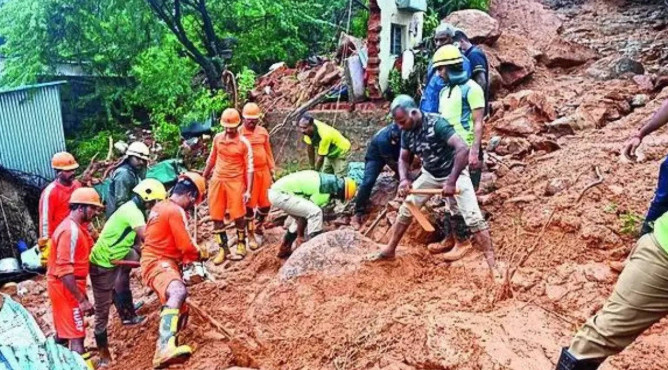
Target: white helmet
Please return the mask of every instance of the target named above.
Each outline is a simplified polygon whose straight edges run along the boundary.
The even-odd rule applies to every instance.
[[[150,159],[150,153],[149,149],[143,142],[135,141],[129,145],[126,151],[126,156],[134,156],[147,161]]]

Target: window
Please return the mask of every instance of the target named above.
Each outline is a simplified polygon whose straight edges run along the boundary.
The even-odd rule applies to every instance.
[[[393,55],[399,55],[403,52],[404,48],[404,34],[405,26],[400,25],[396,24],[391,24],[391,38],[390,53]]]

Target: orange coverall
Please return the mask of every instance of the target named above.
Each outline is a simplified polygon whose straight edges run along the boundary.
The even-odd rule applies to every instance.
[[[153,207],[149,215],[145,231],[145,239],[141,257],[142,280],[156,292],[162,304],[167,302],[167,288],[171,282],[177,280],[183,282],[179,263],[187,264],[199,260],[199,251],[187,228],[187,216],[184,210],[169,199],[160,202]]]
[[[47,288],[53,311],[54,326],[58,337],[62,339],[85,338],[84,323],[84,313],[80,310],[78,302],[62,282],[61,278],[66,275],[73,274],[76,281],[77,288],[85,294],[86,290],[86,281],[89,271],[89,256],[94,242],[87,229],[87,225],[80,225],[67,217],[55,230],[52,236],[52,245],[54,249],[49,256],[47,264]]]
[[[211,152],[206,163],[214,166],[213,174],[209,186],[208,195],[210,216],[215,221],[223,221],[227,211],[231,219],[235,220],[244,216],[246,212],[243,200],[243,195],[246,190],[246,174],[253,171],[253,152],[249,142],[242,134],[230,139],[224,133],[219,133],[214,138]]]
[[[275,167],[274,159],[269,138],[269,132],[263,127],[257,126],[251,131],[242,126],[240,132],[251,144],[253,155],[253,165],[254,169],[253,178],[253,187],[250,200],[246,207],[253,209],[257,207],[262,208],[270,207],[271,204],[268,198],[268,191],[273,181],[271,174]]]

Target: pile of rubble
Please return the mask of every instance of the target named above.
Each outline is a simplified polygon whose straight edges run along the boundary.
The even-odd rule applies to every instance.
[[[296,68],[290,68],[284,63],[280,63],[271,67],[269,72],[258,78],[255,89],[250,92],[251,99],[263,107],[280,108],[293,108],[306,102],[323,92],[330,89],[341,81],[344,70],[332,60],[323,60],[314,65],[304,61],[297,64]]]

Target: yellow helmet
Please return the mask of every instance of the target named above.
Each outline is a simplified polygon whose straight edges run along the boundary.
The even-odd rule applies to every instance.
[[[439,48],[434,54],[432,61],[434,68],[441,66],[445,66],[463,63],[463,58],[460,51],[457,46],[451,45],[446,45]]]
[[[345,201],[348,201],[354,198],[355,194],[356,194],[357,186],[356,182],[351,178],[349,177],[345,177],[344,180],[344,197]]]
[[[166,199],[167,195],[166,189],[163,184],[159,180],[148,178],[143,180],[137,185],[133,188],[133,192],[140,196],[142,200],[146,202],[156,200],[162,200]]]

